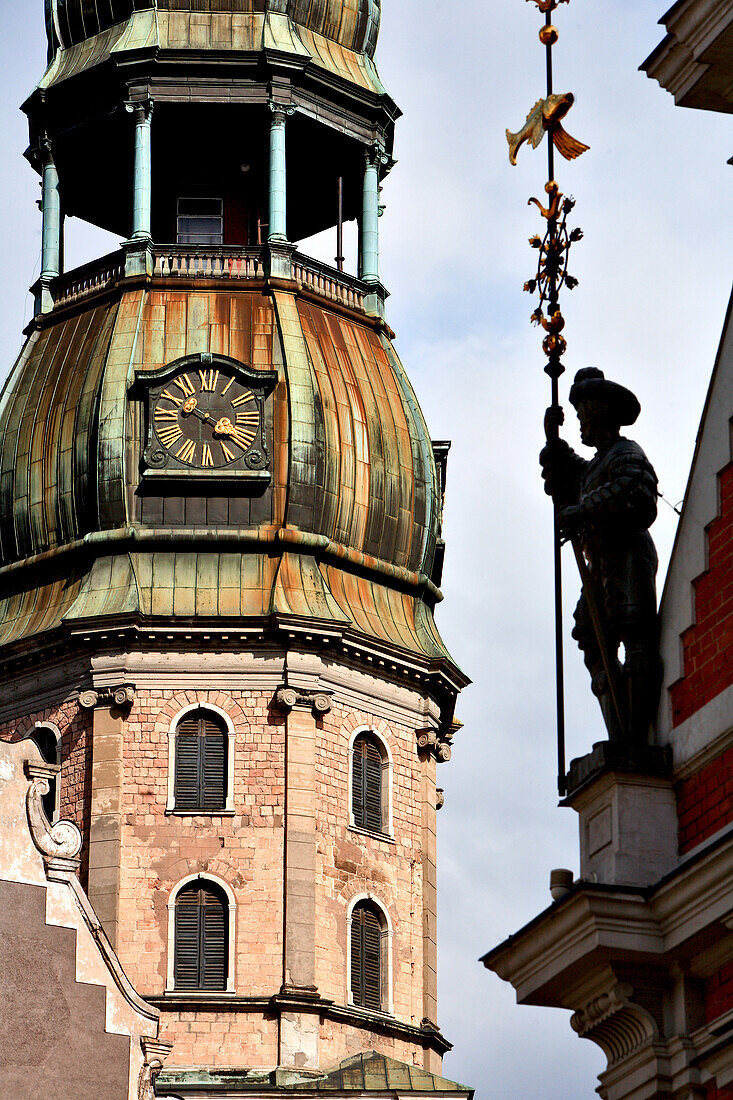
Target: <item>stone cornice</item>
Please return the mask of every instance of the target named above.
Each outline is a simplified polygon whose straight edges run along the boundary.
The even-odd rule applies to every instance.
[[[580,882],[564,897],[483,958],[484,965],[515,986],[519,1002],[575,1008],[576,991],[589,981],[589,977],[615,961],[628,965],[653,963],[665,969],[690,953],[690,946],[704,940],[710,949],[730,938],[728,929],[733,927],[733,896],[729,887],[733,877],[733,833],[699,850],[692,859],[685,860],[652,889],[601,886]]]
[[[728,0],[680,0],[661,19],[668,32],[665,38],[640,67],[674,96],[677,103],[705,109],[733,111],[733,101],[729,97],[728,84],[729,58],[724,58],[719,42],[733,22],[733,11]]]
[[[340,1005],[317,995],[297,998],[281,993],[270,996],[225,996],[214,993],[204,994],[173,993],[162,994],[144,994],[144,1001],[159,1010],[172,1009],[178,1011],[199,1011],[203,1009],[220,1012],[241,1012],[268,1013],[291,1012],[295,1006],[298,1012],[316,1014],[322,1018],[348,1023],[351,1027],[399,1038],[412,1043],[416,1042],[443,1055],[453,1049],[452,1045],[442,1034],[436,1025],[426,1020],[418,1027],[382,1013],[377,1013],[347,1005]]]

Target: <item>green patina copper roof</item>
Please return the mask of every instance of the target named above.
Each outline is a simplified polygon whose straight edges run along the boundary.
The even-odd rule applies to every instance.
[[[266,1074],[248,1071],[184,1070],[169,1069],[162,1072],[157,1080],[156,1093],[162,1096],[174,1094],[178,1089],[183,1096],[226,1089],[228,1095],[256,1091],[261,1094],[269,1092],[344,1093],[357,1092],[372,1095],[388,1095],[398,1093],[400,1097],[411,1093],[472,1098],[475,1093],[473,1089],[429,1072],[421,1067],[410,1065],[371,1051],[351,1057],[319,1076],[299,1074],[297,1070]]]
[[[430,661],[449,657],[432,618],[438,592],[429,584],[440,526],[440,491],[429,433],[408,379],[386,334],[356,316],[336,313],[286,291],[133,289],[111,300],[99,301],[33,332],[0,397],[0,645],[16,644],[52,630],[97,620],[146,619],[310,620],[345,629]],[[224,354],[259,371],[277,369],[279,380],[271,399],[272,484],[258,497],[237,502],[237,515],[147,513],[149,498],[139,494],[143,426],[139,401],[130,391],[132,380],[196,351]],[[181,506],[192,507],[193,489]]]
[[[259,51],[270,50],[293,55],[361,87],[379,94],[385,93],[373,61],[379,29],[381,0],[102,0],[46,0],[51,61],[39,87],[48,88],[111,58],[142,49],[173,50]]]

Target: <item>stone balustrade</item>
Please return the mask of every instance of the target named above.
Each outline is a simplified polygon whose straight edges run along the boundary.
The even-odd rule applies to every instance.
[[[154,279],[261,280],[266,277],[267,247],[209,247],[172,245],[153,247],[153,263],[152,274]],[[291,277],[305,290],[327,300],[358,311],[363,311],[367,288],[359,279],[295,251],[291,261]],[[53,283],[53,299],[55,308],[66,307],[112,287],[125,276],[125,253],[121,250],[61,275]]]

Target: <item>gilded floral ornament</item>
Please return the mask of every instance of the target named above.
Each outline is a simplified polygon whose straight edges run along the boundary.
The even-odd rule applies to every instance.
[[[536,3],[540,11],[544,14],[546,14],[556,10],[560,3],[568,3],[570,0],[529,0],[527,1]]]

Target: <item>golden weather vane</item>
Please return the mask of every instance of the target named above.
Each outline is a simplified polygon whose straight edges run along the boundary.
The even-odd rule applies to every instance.
[[[556,94],[553,90],[553,48],[560,35],[552,20],[552,12],[568,0],[531,0],[546,18],[538,37],[546,52],[547,95],[532,107],[522,128],[516,133],[506,129],[510,163],[516,166],[518,149],[526,143],[537,149],[547,133],[548,177],[545,185],[546,205],[537,198],[531,197],[527,203],[536,205],[546,224],[543,235],[535,234],[528,243],[539,253],[536,274],[524,284],[524,290],[532,295],[539,290],[539,302],[531,317],[532,322],[541,326],[544,332],[542,347],[547,357],[545,369],[551,380],[552,403],[544,421],[548,444],[558,439],[562,413],[559,403],[558,380],[565,370],[562,359],[567,347],[564,335],[565,321],[560,308],[560,293],[563,287],[572,291],[579,281],[567,271],[571,246],[583,238],[582,229],[569,229],[567,219],[575,205],[575,199],[562,194],[555,179],[554,160],[555,148],[569,162],[590,148],[570,135],[561,124],[575,102],[573,93]],[[563,662],[561,540],[557,518],[561,506],[555,501],[554,577],[555,585],[555,639],[557,682],[558,787],[561,796],[565,793],[565,731]],[[574,542],[573,546],[584,583],[587,568],[580,549]]]

